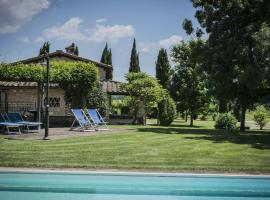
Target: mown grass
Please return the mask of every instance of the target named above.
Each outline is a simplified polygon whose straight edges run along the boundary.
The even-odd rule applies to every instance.
[[[127,129],[116,134],[104,134],[86,137],[77,137],[47,141],[21,140],[0,138],[0,166],[5,167],[18,167],[71,168],[112,169],[133,170],[131,169],[148,170],[175,171],[237,172],[250,173],[270,173],[270,133],[266,131],[251,131],[244,133],[222,131],[213,129],[213,122],[209,121],[195,121],[195,127],[191,128],[184,122],[176,119],[175,123],[168,127],[160,127],[152,125],[146,126],[112,126],[114,127]]]

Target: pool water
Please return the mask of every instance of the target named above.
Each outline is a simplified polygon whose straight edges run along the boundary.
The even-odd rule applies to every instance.
[[[39,200],[52,199],[56,199],[60,200],[65,199],[76,200],[78,199],[103,200],[180,200],[203,199],[201,200],[224,199],[229,200],[240,199],[258,200],[270,199],[270,177],[254,176],[226,176],[198,175],[148,174],[144,174],[94,173],[64,173],[58,172],[50,173],[18,172],[0,172],[0,200],[19,200],[34,199]]]

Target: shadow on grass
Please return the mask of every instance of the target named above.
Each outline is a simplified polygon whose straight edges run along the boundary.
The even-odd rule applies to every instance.
[[[179,128],[190,128],[190,125],[186,124],[172,124],[168,127],[170,128],[174,128],[172,127]],[[195,125],[191,128],[200,128],[204,126],[202,126]],[[156,124],[147,124],[151,126],[162,127]],[[165,128],[167,127],[163,127],[161,128]]]
[[[243,133],[238,131],[235,131],[231,132],[223,130],[207,129],[199,129],[194,127],[190,128],[184,128],[180,125],[176,126],[172,127],[170,125],[170,127],[138,128],[139,133],[140,132],[152,132],[160,134],[177,134],[188,135],[184,137],[186,138],[184,139],[198,140],[207,140],[211,141],[215,143],[229,142],[237,144],[248,144],[252,146],[253,148],[262,149],[270,149],[270,132],[262,131],[247,131]]]

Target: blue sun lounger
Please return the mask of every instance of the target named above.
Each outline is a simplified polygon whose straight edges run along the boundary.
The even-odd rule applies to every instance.
[[[75,118],[70,128],[70,130],[77,130],[75,129],[82,131],[95,131],[93,124],[91,123],[85,114],[82,110],[83,109],[71,109],[71,111],[73,114]],[[79,125],[80,126],[74,127],[74,126],[77,121]]]
[[[26,121],[22,118],[21,114],[17,112],[13,112],[6,114],[7,118],[8,118],[9,122],[15,123],[23,125],[26,129],[26,132],[35,131],[39,130],[39,126],[43,123],[38,122]],[[36,127],[38,129],[32,129]]]
[[[17,133],[21,134],[21,129],[22,125],[17,123],[7,122],[2,114],[0,112],[0,126],[4,127],[7,131],[8,134],[13,133]],[[15,130],[14,129],[18,131],[11,131],[11,129]]]
[[[101,115],[100,114],[97,110],[98,109],[87,109],[87,112],[96,130],[109,130],[108,126],[107,125],[108,122],[105,122]],[[99,128],[103,126],[106,128]]]

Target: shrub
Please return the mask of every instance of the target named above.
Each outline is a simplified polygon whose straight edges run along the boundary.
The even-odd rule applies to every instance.
[[[95,88],[93,90],[89,91],[87,98],[86,107],[89,108],[94,108],[98,109],[98,110],[102,116],[104,116],[106,115],[107,105],[108,104],[107,99],[106,93],[103,92],[102,89],[101,85],[97,84]]]
[[[254,120],[255,121],[258,126],[259,124],[260,130],[262,130],[264,126],[268,123],[269,120],[268,115],[266,108],[262,105],[261,106],[257,106],[253,116]]]
[[[236,129],[236,127],[237,121],[235,117],[229,113],[225,113],[223,114],[219,114],[215,123],[215,128],[218,129],[224,129],[229,130]]]
[[[161,126],[166,126],[170,125],[173,121],[176,115],[176,107],[175,103],[172,98],[168,95],[167,98],[163,99],[158,105],[159,110],[159,114],[158,118]]]

